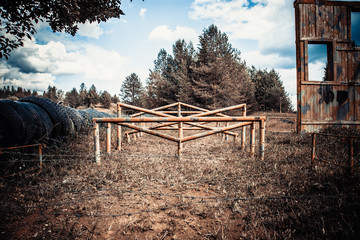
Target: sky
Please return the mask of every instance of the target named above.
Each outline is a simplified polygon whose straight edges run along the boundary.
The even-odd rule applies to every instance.
[[[24,46],[12,52],[9,60],[0,60],[0,87],[10,85],[17,86],[32,90],[43,91],[50,85],[69,92],[73,87],[79,89],[81,83],[85,83],[88,89],[93,83],[98,91],[107,91],[112,94],[119,94],[122,83],[131,73],[136,73],[145,85],[150,69],[154,68],[154,62],[160,49],[164,48],[168,53],[172,53],[172,45],[179,39],[190,41],[198,48],[198,36],[213,23],[223,32],[226,33],[232,46],[240,51],[242,60],[246,61],[247,66],[253,66],[264,69],[274,69],[279,73],[284,86],[294,102],[296,98],[295,43],[295,22],[293,0],[147,0],[143,1],[139,0],[121,0],[121,8],[126,14],[119,19],[112,19],[106,22],[80,25],[76,37],[63,33],[53,33],[46,23],[40,23],[36,26],[37,32],[32,40],[27,40]],[[312,72],[316,78],[322,75],[324,70],[324,62],[320,55],[311,59],[310,66]],[[360,18],[357,14],[353,18],[360,22]]]

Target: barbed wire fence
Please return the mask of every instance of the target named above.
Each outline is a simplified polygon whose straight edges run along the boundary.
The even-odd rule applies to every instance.
[[[166,182],[162,183],[156,182],[157,186],[145,187],[134,190],[130,190],[115,188],[82,188],[79,190],[63,190],[61,192],[81,195],[87,192],[92,196],[82,201],[95,199],[97,196],[103,196],[106,191],[108,195],[112,193],[124,195],[127,194],[135,194],[141,197],[149,196],[154,197],[159,197],[163,198],[188,200],[189,202],[177,204],[173,204],[165,207],[161,207],[150,210],[148,209],[143,211],[120,213],[122,214],[111,214],[93,213],[89,214],[69,213],[58,211],[52,213],[44,212],[40,214],[61,215],[68,215],[90,217],[114,217],[127,216],[149,212],[154,212],[171,208],[176,208],[192,204],[204,204],[218,202],[234,202],[272,201],[278,201],[287,200],[291,201],[312,200],[321,200],[325,201],[329,199],[359,199],[360,195],[354,194],[347,195],[342,194],[320,195],[270,195],[246,197],[232,197],[206,196],[199,196],[176,194],[165,194],[158,191],[166,187],[172,187]],[[191,181],[181,181],[180,186],[202,184],[206,183],[216,185],[228,181],[233,182],[257,178],[268,178],[285,174],[274,170],[269,172],[263,172],[256,174],[252,174],[218,178],[208,178]],[[43,163],[57,163],[74,162],[85,163],[94,161],[94,154],[43,154]],[[4,161],[0,161],[0,165],[6,165],[18,163],[38,163],[38,154],[32,153],[11,152],[11,156],[17,160]],[[145,159],[156,158],[176,158],[176,156],[166,154],[150,155],[137,153],[129,156],[122,154],[116,154],[108,155],[108,157],[116,155],[120,161],[124,158],[141,158]],[[32,206],[23,206],[19,208],[26,212],[30,209],[46,209],[52,206],[58,206],[78,203],[79,199],[74,200],[76,201],[72,201],[57,203],[46,202]],[[214,160],[218,161],[221,155],[217,154],[208,154],[205,160]],[[254,159],[237,160],[241,164],[254,162]],[[186,155],[185,153],[184,157],[195,158],[200,158],[196,155]],[[299,174],[298,170],[293,172],[287,171],[286,174]],[[6,211],[4,208],[0,211],[5,212],[13,211],[13,207]],[[26,174],[27,168],[20,174]],[[57,192],[56,187],[52,191]]]
[[[286,161],[275,157],[261,162],[248,157],[245,153],[226,151],[233,150],[231,145],[228,149],[220,151],[195,153],[184,151],[181,163],[174,154],[163,151],[146,153],[125,151],[102,155],[104,159],[101,167],[93,167],[95,156],[92,151],[92,146],[89,142],[81,151],[75,152],[70,148],[60,149],[45,149],[42,156],[43,170],[38,169],[39,157],[38,152],[14,151],[2,151],[2,155],[8,157],[0,159],[0,166],[7,175],[0,175],[0,184],[6,185],[15,182],[19,189],[14,193],[9,193],[17,201],[8,201],[3,197],[0,213],[5,216],[13,215],[18,216],[26,216],[34,214],[50,217],[98,218],[96,219],[138,216],[145,214],[155,214],[177,210],[186,211],[201,208],[209,210],[219,208],[236,212],[239,207],[244,211],[252,211],[257,214],[270,215],[270,218],[282,218],[274,206],[281,208],[293,207],[299,205],[304,206],[338,206],[346,204],[356,204],[360,196],[360,192],[327,191],[329,187],[317,179],[320,173],[341,167],[329,164],[319,164],[316,169],[311,169],[311,142],[304,146],[307,153],[300,156],[305,157],[302,162],[290,156]],[[222,175],[225,171],[219,171],[214,174],[210,172],[189,177],[192,172],[185,172],[181,178],[159,176],[148,178],[150,173],[140,173],[136,176],[130,176],[139,169],[143,171],[152,164],[174,164],[167,166],[166,171],[177,164],[186,164],[191,167],[191,162],[197,162],[206,166],[206,171],[211,167],[216,168],[217,164],[237,163],[229,173]],[[309,178],[310,184],[317,191],[287,191],[293,188],[297,188],[305,178]],[[121,172],[124,178],[112,183],[107,177],[111,165],[116,171],[111,177]],[[80,180],[73,174],[75,170],[84,171],[84,175],[90,173],[87,178]],[[280,150],[269,147],[269,151],[281,151],[294,143],[290,141],[280,140],[287,146]],[[40,181],[46,182],[51,177],[59,177],[57,181],[48,181],[55,184],[35,184]],[[329,152],[322,156],[321,143],[317,148],[319,158],[323,156],[332,156]],[[301,175],[300,183],[293,179]],[[286,168],[281,166],[283,164],[295,167]],[[72,171],[63,177],[66,170]],[[116,208],[112,209],[113,204],[118,204]],[[132,166],[136,161],[138,166]],[[269,186],[267,191],[261,191]],[[30,185],[31,180],[36,183]],[[358,175],[355,171],[355,180]],[[213,148],[218,150],[218,145]],[[226,170],[231,168],[226,165]],[[185,171],[185,167],[179,171]],[[123,170],[130,167],[130,170]]]

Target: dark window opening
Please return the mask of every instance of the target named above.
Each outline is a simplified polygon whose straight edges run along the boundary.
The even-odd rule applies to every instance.
[[[352,43],[354,47],[360,47],[360,12],[351,12],[351,35]]]
[[[332,48],[330,43],[315,43],[313,44],[308,44],[308,80],[311,81],[332,81]]]

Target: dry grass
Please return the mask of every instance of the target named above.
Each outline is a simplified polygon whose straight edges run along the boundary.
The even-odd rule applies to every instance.
[[[311,136],[276,132],[291,127],[291,123],[268,124],[267,149],[265,161],[248,158],[248,152],[240,149],[238,142],[224,141],[218,135],[186,143],[184,147],[184,155],[180,161],[175,155],[176,144],[157,138],[146,135],[130,143],[125,143],[123,151],[102,157],[102,164],[98,166],[92,162],[93,156],[92,136],[82,135],[67,144],[46,149],[44,158],[45,162],[42,171],[35,170],[9,177],[0,179],[1,225],[0,238],[7,239],[317,239],[321,238],[338,239],[356,239],[360,234],[359,206],[360,190],[358,172],[350,175],[346,169],[318,162],[315,168],[311,168],[310,158],[311,148]],[[317,148],[318,157],[327,156],[328,160],[346,164],[347,152],[338,150],[347,148],[342,142],[319,138]],[[3,165],[2,172],[7,174],[17,170],[19,162]],[[26,169],[32,166],[30,162],[22,162]],[[359,162],[359,153],[355,151],[355,157]],[[354,143],[359,150],[359,142]]]

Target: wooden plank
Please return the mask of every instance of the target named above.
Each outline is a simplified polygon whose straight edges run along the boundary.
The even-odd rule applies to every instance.
[[[321,40],[325,30],[324,29],[324,21],[323,14],[324,6],[315,5],[316,11],[316,38],[317,40]]]
[[[334,40],[334,35],[335,23],[334,6],[329,6],[329,11],[328,15],[329,19],[329,23],[330,39],[333,40]]]
[[[347,58],[348,70],[347,69],[348,76],[347,81],[348,83],[352,81],[352,74],[351,74],[353,71],[353,58],[351,52],[344,52],[347,54]]]
[[[173,117],[142,117],[132,118],[128,117],[116,118],[93,118],[93,121],[99,123],[118,123],[116,124],[125,123],[148,122],[204,122],[238,122],[257,121],[266,120],[266,117],[262,116],[244,116],[236,117],[238,116],[228,117],[201,117],[203,116],[198,117],[192,116],[194,117],[175,117],[171,116]],[[131,128],[136,129],[133,125]]]
[[[339,29],[342,29],[341,38],[342,41],[346,41],[348,40],[347,31],[348,33],[348,28],[347,23],[348,25],[347,12],[347,7],[343,6],[341,6],[341,17],[342,15],[341,22],[341,28]]]
[[[360,121],[360,87],[358,86],[353,86],[354,98],[354,120],[359,121]]]
[[[351,41],[351,9],[349,8],[347,8],[347,17],[346,21],[347,31],[347,40]]]
[[[322,40],[327,40],[331,39],[330,32],[331,34],[329,19],[329,6],[323,6],[325,5],[321,6],[322,10],[323,24],[323,31],[324,31],[321,37]]]
[[[300,113],[300,105],[301,101],[300,101],[302,76],[301,73],[302,69],[301,65],[302,53],[301,49],[302,41],[300,41],[301,37],[300,32],[300,13],[299,8],[301,7],[297,4],[294,4],[295,8],[295,30],[296,40],[295,38],[296,44],[296,66],[297,86],[297,104],[296,108],[298,113]],[[298,114],[297,121],[297,132],[300,133],[301,131],[301,114]],[[242,143],[242,148],[244,145],[242,141]]]
[[[307,122],[302,122],[303,125],[360,125],[360,121],[305,121]]]
[[[305,41],[304,44],[304,81],[309,81],[308,66],[308,41]]]
[[[345,13],[343,12],[344,8],[344,7],[339,6],[340,11],[338,17],[338,21],[339,37],[339,41],[344,41],[345,36],[344,35],[344,23]]]
[[[300,41],[299,44],[299,53],[298,57],[299,65],[298,63],[299,70],[298,68],[299,74],[299,83],[303,82],[304,80],[304,60],[305,62],[304,53],[304,41]]]
[[[310,36],[309,31],[309,14],[308,10],[310,5],[303,5],[303,10],[302,14],[304,15],[304,19],[302,23],[302,25],[304,29],[304,35],[303,37],[307,39],[309,39]]]
[[[316,35],[315,31],[316,27],[316,20],[315,5],[309,5],[308,8],[308,13],[309,19],[308,17],[309,31],[309,36],[310,38],[314,38]]]
[[[347,52],[342,51],[340,52],[341,60],[341,67],[342,71],[341,78],[341,82],[346,82],[347,80],[348,74],[347,76],[348,71],[347,54]]]
[[[302,38],[306,37],[306,33],[305,28],[303,23],[305,22],[305,14],[304,16],[305,10],[305,5],[299,5],[299,16],[298,16],[300,20],[298,23],[298,26],[300,35],[300,39],[304,39]]]
[[[340,7],[338,6],[334,6],[334,28],[333,32],[334,40],[339,40],[340,38],[340,28],[339,23]]]
[[[357,8],[360,8],[360,2],[342,1],[326,1],[321,4],[328,6],[345,6]],[[314,0],[298,0],[296,1],[299,5],[304,4],[314,4],[317,2]]]
[[[355,62],[354,68],[355,72],[353,74],[353,78],[355,83],[360,83],[360,50],[355,56],[356,61]]]

